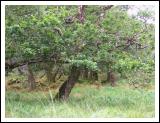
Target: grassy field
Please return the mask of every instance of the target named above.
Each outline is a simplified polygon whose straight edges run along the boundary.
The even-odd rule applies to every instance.
[[[53,99],[55,94],[57,90],[37,91],[32,92],[28,92],[23,90],[15,91],[14,90],[6,91],[5,106],[6,113],[6,117],[23,118],[38,118],[42,117],[55,118],[74,118],[94,118],[98,117],[105,118],[143,118],[154,117],[155,113],[154,104],[154,90],[150,89],[132,89],[128,87],[119,86],[115,87],[106,86],[102,86],[98,88],[96,86],[87,84],[77,84],[72,91],[69,100],[65,102],[54,102]]]

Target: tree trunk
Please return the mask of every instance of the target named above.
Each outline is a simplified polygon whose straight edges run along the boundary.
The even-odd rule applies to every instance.
[[[79,77],[80,73],[80,71],[78,67],[74,66],[72,66],[71,71],[71,72],[68,78],[62,85],[59,90],[59,91],[55,97],[56,100],[67,100],[71,91]]]
[[[31,91],[35,89],[36,87],[35,79],[33,75],[33,73],[30,67],[28,66],[30,65],[27,65],[28,69],[28,78],[29,90]]]
[[[109,70],[108,75],[107,81],[111,82],[111,86],[115,86],[115,75],[111,70],[110,72]]]
[[[52,71],[48,69],[47,68],[46,73],[47,80],[50,84],[52,82],[50,81],[55,81],[53,80],[52,79]]]
[[[53,76],[52,71],[53,67],[53,63],[46,63],[44,64],[45,68],[44,68],[46,72],[47,81],[50,83],[53,81],[56,81],[52,79],[54,78],[53,77],[52,74]]]
[[[59,67],[57,68],[52,76],[52,79],[54,83],[57,79],[56,78],[60,70],[61,66],[57,66]]]
[[[62,66],[58,68],[60,68],[58,72],[58,76],[59,75],[57,78],[58,81],[60,79],[63,74],[64,76],[64,72],[62,67]]]
[[[95,71],[90,71],[91,76],[90,74],[92,80],[98,80],[98,73]]]
[[[61,67],[59,64],[56,68],[56,64],[55,67],[53,63],[50,64],[50,63],[47,64],[45,64],[45,66],[46,76],[49,83],[57,81],[56,80],[56,78]],[[53,73],[53,69],[54,67],[54,71]],[[58,68],[57,69],[57,67],[58,67]]]
[[[84,74],[83,72],[84,76],[83,74],[84,79],[88,79],[89,77],[89,70],[87,68],[84,70]]]

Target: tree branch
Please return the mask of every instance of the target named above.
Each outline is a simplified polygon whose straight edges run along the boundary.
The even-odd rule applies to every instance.
[[[12,60],[6,60],[5,63],[5,69],[13,69],[17,67],[22,66],[26,64],[33,64],[43,62],[55,62],[55,59],[51,57],[47,59],[40,58],[27,60],[18,61]],[[56,59],[56,63],[70,63],[67,61],[63,61],[59,59]]]

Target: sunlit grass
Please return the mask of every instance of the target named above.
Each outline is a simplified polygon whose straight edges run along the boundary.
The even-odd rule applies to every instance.
[[[60,117],[96,117],[124,117],[137,118],[150,117],[154,117],[154,91],[150,91],[146,90],[138,89],[123,88],[119,86],[117,87],[104,87],[104,86],[98,89],[89,85],[86,85],[82,86],[76,86],[72,91],[69,100],[65,102],[57,102],[53,101],[53,99],[56,93],[52,90],[48,90],[47,92],[39,91],[35,92],[7,91],[6,94],[6,117],[55,117],[53,118]]]

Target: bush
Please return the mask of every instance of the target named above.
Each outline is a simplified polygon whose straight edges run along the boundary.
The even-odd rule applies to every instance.
[[[148,73],[141,70],[137,70],[139,71],[135,71],[130,74],[127,75],[127,79],[129,80],[129,84],[134,87],[136,88],[141,87],[149,87],[152,83],[154,80],[154,73]]]

